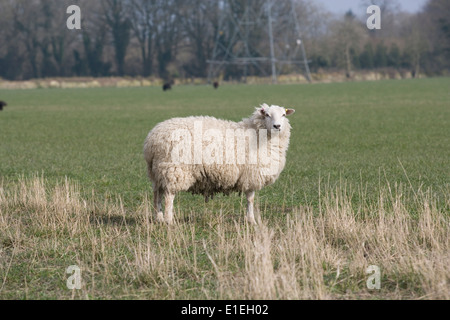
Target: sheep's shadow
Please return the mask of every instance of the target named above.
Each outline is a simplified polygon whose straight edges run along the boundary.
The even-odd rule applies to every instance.
[[[122,226],[124,225],[133,226],[137,224],[137,222],[136,218],[131,216],[115,215],[91,215],[89,218],[90,223],[93,225],[107,225]]]

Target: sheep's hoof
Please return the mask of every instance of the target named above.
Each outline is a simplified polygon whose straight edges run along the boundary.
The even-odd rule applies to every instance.
[[[257,223],[254,217],[248,217],[247,215],[246,220],[247,222],[252,225],[257,225]]]
[[[171,220],[168,219],[164,221],[166,222],[165,223],[168,225],[175,225],[175,223],[174,219],[169,219]]]
[[[156,215],[156,221],[160,223],[164,223],[165,222],[163,213],[162,212],[158,212]]]

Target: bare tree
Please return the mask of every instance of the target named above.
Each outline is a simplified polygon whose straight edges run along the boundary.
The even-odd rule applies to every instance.
[[[206,76],[207,66],[207,59],[209,59],[214,45],[215,36],[217,33],[218,28],[219,2],[215,0],[185,0],[183,4],[182,11],[181,24],[184,32],[184,36],[188,39],[193,53],[194,58],[189,65],[185,67],[189,73],[195,76],[204,77]]]
[[[130,41],[130,36],[131,22],[127,15],[125,8],[125,0],[102,0],[105,20],[110,29],[113,41],[113,45],[115,50],[115,57],[117,69],[117,73],[121,76],[124,76],[125,58]]]
[[[66,0],[41,0],[40,10],[40,14],[42,17],[41,31],[42,35],[40,46],[42,55],[42,66],[41,70],[42,76],[64,76],[67,57],[66,53],[67,49],[75,40],[76,32],[72,32],[65,28],[67,16],[66,15],[66,8],[73,2]]]
[[[181,35],[180,20],[180,13],[179,8],[183,5],[183,0],[156,0],[155,23],[155,29],[154,27],[155,37],[156,57],[158,65],[158,73],[160,77],[166,80],[170,77],[168,70],[168,65],[172,62],[176,55]]]
[[[23,76],[27,77],[56,76],[63,76],[65,73],[65,68],[67,60],[66,48],[75,41],[75,35],[65,28],[66,14],[66,9],[71,1],[65,0],[32,0],[30,1],[19,0],[15,1],[6,1],[1,4],[8,8],[5,12],[10,12],[12,24],[10,31],[13,36],[9,40],[11,46],[16,47],[22,45],[31,71],[23,71]]]
[[[0,77],[4,77],[8,79],[14,79],[19,78],[22,76],[24,68],[24,63],[26,59],[26,55],[23,48],[23,42],[17,40],[18,34],[15,29],[15,25],[13,0],[0,1],[0,11],[2,14],[2,19],[0,19]]]
[[[34,0],[28,1],[22,0],[12,1],[11,3],[13,15],[14,26],[14,30],[17,36],[16,41],[22,42],[25,48],[28,60],[31,70],[31,75],[36,78],[40,77],[38,57],[41,39],[40,28],[41,23],[40,16],[35,13],[40,11],[40,0]]]
[[[157,2],[154,0],[130,0],[128,4],[128,13],[130,17],[131,27],[134,35],[139,43],[141,53],[142,65],[142,75],[147,76],[151,75],[153,72],[153,62],[154,54],[153,47],[155,27],[155,17],[157,6]]]
[[[410,18],[407,24],[404,25],[405,34],[404,32],[405,46],[404,50],[410,58],[411,69],[412,77],[418,77],[420,73],[423,60],[425,53],[428,49],[428,44],[426,40],[426,36],[424,31],[422,28],[421,22],[417,20],[417,17],[413,15]]]
[[[337,66],[341,67],[345,67],[347,77],[351,78],[353,69],[352,56],[352,52],[360,46],[363,41],[366,34],[362,24],[350,10],[345,15],[343,20],[333,23],[332,41],[336,51]]]
[[[446,0],[429,0],[424,8],[423,14],[420,15],[418,20],[422,21],[421,29],[426,33],[426,39],[428,39],[430,47],[430,57],[433,61],[429,63],[432,67],[434,71],[440,71],[444,67],[450,70],[450,2]]]

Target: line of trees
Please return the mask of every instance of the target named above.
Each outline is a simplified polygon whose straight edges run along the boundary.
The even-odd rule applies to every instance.
[[[259,18],[267,25],[267,17],[264,12],[265,0],[11,0],[0,0],[0,77],[12,80],[46,77],[99,76],[153,76],[165,79],[197,77],[206,77],[208,72],[207,60],[212,58],[216,41],[233,51],[242,49],[243,44],[232,35],[246,33],[237,21],[242,21],[249,5],[255,12],[262,12]],[[382,13],[382,30],[367,30],[364,15],[359,17],[350,11],[338,18],[313,1],[293,0],[312,71],[343,70],[349,77],[355,70],[383,68],[404,69],[416,74],[423,72],[434,74],[448,73],[450,69],[450,2],[446,0],[429,0],[419,13],[409,14],[401,11],[395,0],[361,1],[362,8],[374,3],[380,6]],[[269,56],[269,48],[266,31],[252,30],[250,42],[252,55]],[[74,4],[81,8],[82,30],[67,30],[67,7]],[[291,27],[276,29],[276,48],[291,48],[288,43],[298,39]],[[283,21],[290,0],[272,1],[276,22]],[[224,69],[222,76],[226,78],[239,78],[242,73],[241,67],[230,65]],[[263,67],[248,69],[249,74],[264,75]],[[231,14],[226,21],[223,12],[224,8],[231,8]],[[285,67],[282,72],[292,72],[293,68]]]

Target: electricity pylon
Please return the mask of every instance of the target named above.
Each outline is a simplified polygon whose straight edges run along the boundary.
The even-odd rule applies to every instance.
[[[249,67],[259,71],[262,75],[267,76],[271,75],[273,83],[277,83],[278,76],[286,65],[302,66],[308,81],[311,82],[311,77],[295,5],[294,0],[278,0],[274,16],[274,0],[226,0],[221,3],[221,15],[219,19],[219,28],[216,38],[212,58],[207,61],[209,65],[208,76],[209,81],[217,76],[225,67],[233,65],[242,67],[242,75],[245,81],[249,71]]]

